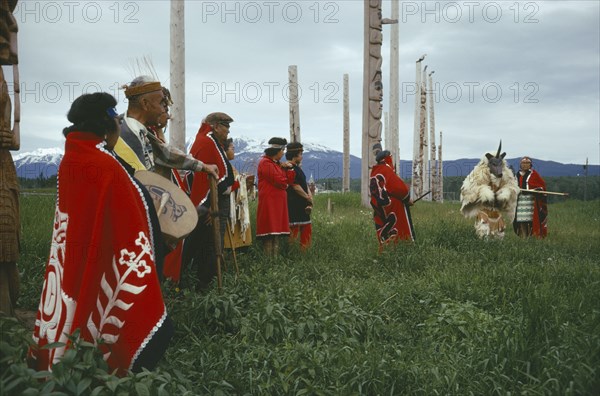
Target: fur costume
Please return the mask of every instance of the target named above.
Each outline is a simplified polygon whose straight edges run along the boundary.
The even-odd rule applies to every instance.
[[[504,224],[497,228],[497,233],[492,233],[489,224],[486,220],[490,218],[490,212],[496,211],[505,216],[509,224],[513,221],[519,189],[516,179],[504,160],[505,153],[499,156],[500,148],[495,156],[489,153],[485,155],[466,178],[462,184],[460,197],[461,203],[461,213],[467,218],[477,217],[476,227],[478,236],[491,235],[502,238],[504,234]],[[491,164],[492,160],[497,162],[497,169],[493,173]],[[483,210],[487,216],[480,215]]]

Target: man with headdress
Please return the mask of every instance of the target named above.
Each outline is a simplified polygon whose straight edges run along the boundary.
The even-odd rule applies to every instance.
[[[19,273],[16,265],[19,255],[20,246],[19,242],[20,236],[19,201],[18,202],[19,187],[15,167],[10,151],[20,149],[15,125],[15,132],[11,128],[11,102],[1,65],[14,65],[18,64],[16,40],[18,28],[13,12],[17,4],[17,0],[0,0],[0,7],[0,310],[8,315],[14,315],[14,307],[18,296],[19,284]]]
[[[232,167],[221,144],[227,140],[233,118],[222,112],[215,112],[207,115],[200,127],[195,140],[190,150],[190,154],[199,161],[216,164],[218,171],[216,176],[219,211],[219,219],[221,242],[222,249],[229,211],[231,189],[234,182]],[[210,183],[207,173],[194,172],[190,198],[199,211],[199,220],[195,229],[186,239],[184,244],[183,261],[187,265],[193,262],[196,267],[200,289],[206,288],[216,275],[216,262],[217,258],[214,243],[213,226],[209,215],[210,201],[209,197],[210,189]]]
[[[159,82],[148,76],[141,76],[134,79],[130,84],[125,86],[125,95],[128,100],[128,108],[121,121],[121,138],[115,147],[117,154],[137,170],[156,170],[156,165],[168,168],[210,173],[216,176],[216,166],[199,161],[172,146],[168,145],[156,135],[155,129],[164,127],[168,118],[169,98],[164,95],[166,91]]]
[[[522,237],[528,237],[533,236],[544,239],[547,235],[547,218],[548,214],[547,203],[547,198],[544,194],[534,193],[522,192],[518,195],[515,219],[513,225],[516,234]],[[517,175],[518,184],[521,189],[541,191],[546,191],[546,185],[544,179],[532,167],[532,161],[530,157],[524,156],[520,162],[520,169]]]
[[[313,204],[312,195],[308,187],[306,176],[300,166],[303,158],[303,145],[299,142],[292,142],[287,145],[287,149],[285,154],[287,161],[293,165],[291,168],[295,173],[294,182],[287,187],[287,197],[290,232],[290,237],[292,240],[300,236],[300,245],[303,250],[307,249],[311,243],[312,229],[310,214],[312,210]]]
[[[381,251],[386,244],[403,240],[414,241],[415,236],[409,209],[413,203],[410,197],[410,189],[395,172],[390,152],[386,150],[381,151],[381,145],[377,143],[374,147],[377,162],[373,167],[370,176],[370,202],[374,212],[374,219],[377,236]]]

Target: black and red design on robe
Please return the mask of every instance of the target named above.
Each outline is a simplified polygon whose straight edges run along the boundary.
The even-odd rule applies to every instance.
[[[415,237],[414,231],[408,205],[410,198],[410,189],[393,170],[391,157],[388,156],[381,162],[375,165],[372,169],[370,177],[370,202],[374,212],[374,219],[377,236],[380,246],[380,250],[388,243],[404,240],[414,241]]]
[[[69,347],[68,336],[80,329],[80,338],[93,343],[102,338],[100,349],[111,370],[116,369],[121,376],[129,370],[138,371],[143,367],[152,369],[166,349],[170,336],[171,326],[162,297],[155,260],[153,233],[149,210],[153,210],[152,202],[145,199],[143,191],[134,181],[117,159],[104,149],[104,142],[93,133],[71,132],[67,137],[64,156],[58,171],[58,192],[51,248],[33,336],[36,346],[30,349],[29,356],[32,366],[38,370],[51,370]],[[41,348],[57,341],[66,345],[47,349]]]
[[[280,164],[269,157],[265,155],[260,159],[257,169],[258,183],[258,200],[256,224],[256,237],[283,235],[290,235],[288,206],[287,201],[287,187],[294,182],[295,172],[290,169],[286,170],[281,168]]]
[[[547,235],[547,222],[546,220],[548,215],[547,200],[547,195],[533,193],[534,203],[534,208],[532,226],[532,231],[533,235],[539,238],[545,238]],[[517,172],[517,180],[520,189],[539,190],[546,191],[546,184],[544,180],[537,171],[531,169],[522,174],[521,172]]]

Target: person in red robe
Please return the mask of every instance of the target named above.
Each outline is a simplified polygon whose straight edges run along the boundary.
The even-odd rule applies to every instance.
[[[529,237],[533,235],[538,238],[545,238],[547,235],[547,220],[548,212],[546,195],[537,193],[521,192],[517,199],[517,205],[515,218],[513,225],[515,233],[521,237]],[[532,168],[532,159],[526,156],[520,160],[520,168],[517,177],[519,188],[527,190],[546,191],[546,183],[539,173]]]
[[[288,214],[287,191],[288,186],[294,182],[295,174],[290,163],[280,163],[288,140],[283,138],[275,137],[268,141],[269,147],[264,150],[264,154],[260,159],[257,170],[258,182],[258,200],[256,226],[256,237],[262,241],[264,253],[270,257],[277,255],[279,251],[279,239],[283,236],[287,237],[290,233]]]
[[[395,172],[392,159],[389,151],[385,150],[377,152],[376,159],[377,163],[373,167],[370,176],[370,202],[374,212],[374,219],[377,236],[381,251],[384,246],[390,243],[396,243],[400,240],[415,241],[415,235],[409,209],[412,204],[410,197],[410,189]]]
[[[173,332],[160,289],[157,255],[156,226],[160,230],[152,202],[147,194],[111,152],[119,136],[118,116],[114,107],[117,102],[109,93],[84,94],[74,101],[67,117],[74,124],[63,131],[66,137],[65,153],[58,170],[58,191],[51,248],[33,336],[36,345],[29,350],[29,361],[36,370],[51,370],[70,346],[69,336],[79,329],[79,337],[86,341],[98,344],[110,369],[116,369],[119,375],[124,375],[130,370],[152,369],[164,353]]]
[[[230,195],[234,181],[233,170],[224,150],[223,144],[227,139],[233,119],[227,114],[220,112],[216,112],[207,115],[197,134],[190,153],[193,157],[205,163],[216,164],[218,169],[217,189],[219,212],[218,220],[220,226],[221,252],[223,248],[224,235],[230,210]],[[185,240],[183,250],[183,263],[196,267],[198,280],[198,289],[206,289],[217,275],[217,253],[215,249],[213,227],[209,212],[210,206],[210,182],[208,173],[194,172],[191,184],[191,192],[190,199],[197,208],[199,215],[198,225]]]

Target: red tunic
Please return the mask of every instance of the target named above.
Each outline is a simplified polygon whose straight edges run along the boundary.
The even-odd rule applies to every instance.
[[[258,198],[256,236],[259,237],[273,235],[285,235],[290,233],[289,221],[288,217],[287,194],[286,190],[289,184],[293,183],[295,175],[294,170],[283,170],[280,165],[267,156],[263,156],[259,162],[257,171],[258,175]]]
[[[92,133],[71,132],[67,137],[64,156],[58,171],[58,193],[51,248],[33,337],[37,347],[30,350],[31,361],[37,370],[49,370],[65,352],[64,346],[47,349],[40,348],[55,342],[68,343],[67,336],[80,328],[80,338],[93,343],[101,337],[106,343],[99,345],[110,368],[124,374],[131,368],[146,346],[163,325],[167,315],[157,275],[152,229],[148,210],[153,210],[152,202],[146,202],[141,191],[118,161],[104,149],[102,140]]]
[[[394,171],[392,167],[387,163],[378,163],[372,169],[370,177],[370,185],[371,205],[374,210],[374,219],[378,241],[380,245],[380,250],[385,244],[401,240],[414,240],[414,232],[408,206],[404,203],[410,199],[410,189]],[[391,157],[385,157],[386,162],[390,162]]]
[[[540,194],[533,194],[534,198],[534,208],[532,230],[533,235],[539,238],[545,238],[547,235],[547,223],[546,221],[548,213],[547,202],[547,196]],[[532,169],[524,174],[517,172],[518,183],[520,188],[533,190],[538,189],[546,191],[546,184],[542,177],[534,170]]]

